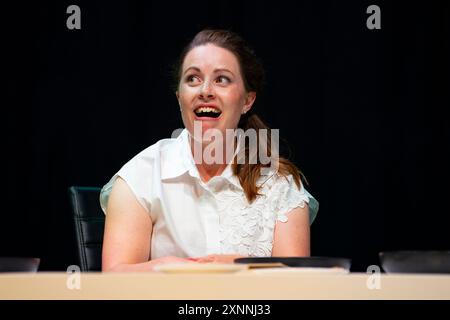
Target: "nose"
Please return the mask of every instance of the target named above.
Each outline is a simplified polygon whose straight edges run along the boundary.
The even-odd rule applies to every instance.
[[[205,81],[202,85],[200,89],[200,92],[199,97],[203,99],[210,99],[214,98],[214,91],[209,81]]]

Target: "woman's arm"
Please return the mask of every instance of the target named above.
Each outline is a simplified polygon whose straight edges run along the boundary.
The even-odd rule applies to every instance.
[[[288,221],[286,222],[277,221],[275,228],[273,245],[272,256],[310,256],[310,233],[309,212],[309,208],[306,204],[304,208],[296,208],[287,213]]]
[[[246,256],[234,254],[213,254],[205,256],[196,258],[192,258],[195,262],[200,263],[234,263],[234,260],[238,258],[242,258],[246,257]]]
[[[103,244],[102,259],[102,271],[128,271],[132,272],[145,271],[151,271],[155,265],[163,263],[180,262],[187,262],[187,259],[170,256],[148,261],[150,256],[152,228],[152,221],[147,211],[141,206],[125,181],[118,176],[115,182],[108,201]]]
[[[148,269],[145,263],[149,260],[150,246],[150,242],[152,231],[152,222],[150,216],[146,211],[138,202],[136,198],[124,180],[118,177],[115,182],[113,187],[107,204],[102,256],[102,271],[113,271],[133,268],[137,270]],[[131,268],[130,265],[136,265]]]

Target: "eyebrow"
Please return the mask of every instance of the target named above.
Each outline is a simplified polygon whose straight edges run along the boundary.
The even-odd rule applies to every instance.
[[[215,73],[222,71],[228,72],[232,74],[234,76],[233,72],[232,72],[229,70],[225,68],[218,68],[213,71]],[[185,70],[184,73],[184,74],[191,69],[193,69],[199,72],[201,72],[201,71],[198,67],[194,66],[191,66]]]

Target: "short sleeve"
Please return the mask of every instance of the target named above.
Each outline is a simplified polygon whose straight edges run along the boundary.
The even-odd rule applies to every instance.
[[[104,185],[100,192],[100,204],[103,211],[106,215],[106,210],[110,194],[115,181],[116,181],[117,177],[121,177],[127,184],[135,196],[137,200],[149,214],[151,211],[151,182],[150,184],[151,176],[151,169],[148,164],[143,163],[143,161],[137,158],[134,158],[127,163],[110,179],[108,183]]]
[[[299,190],[292,175],[285,177],[278,177],[277,185],[274,191],[276,199],[275,211],[277,216],[277,220],[283,222],[287,222],[288,218],[287,213],[298,207],[303,208],[308,204],[309,210],[309,220],[311,225],[316,217],[319,207],[319,203],[304,187],[302,182]]]

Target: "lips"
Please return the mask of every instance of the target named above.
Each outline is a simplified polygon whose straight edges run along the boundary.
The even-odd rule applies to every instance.
[[[213,105],[205,104],[204,104],[197,106],[194,110],[195,116],[199,119],[215,119],[219,118],[222,112],[217,106]]]

